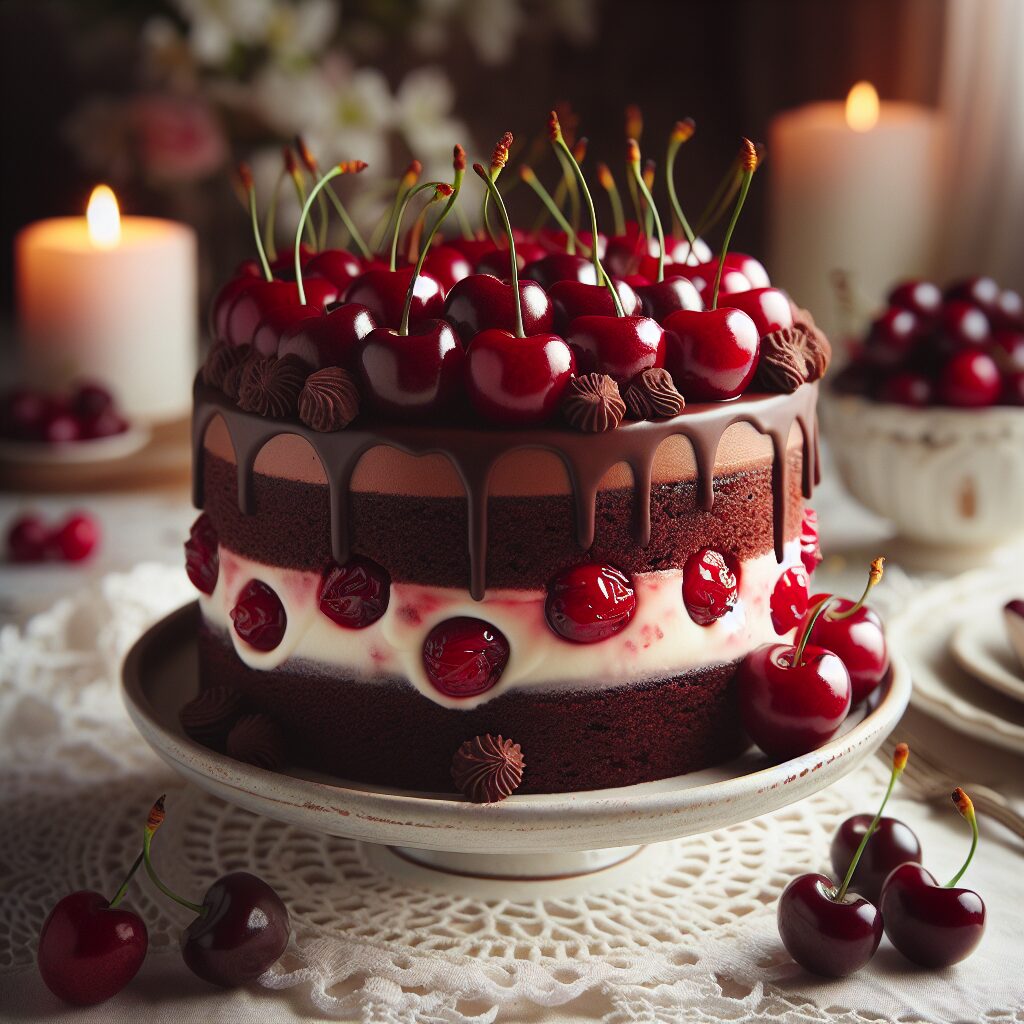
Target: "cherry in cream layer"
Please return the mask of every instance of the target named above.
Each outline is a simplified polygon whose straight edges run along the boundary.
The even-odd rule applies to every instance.
[[[466,590],[392,581],[388,610],[373,624],[356,630],[339,627],[319,610],[320,574],[258,563],[220,546],[218,583],[211,596],[200,595],[201,610],[208,625],[229,639],[242,663],[264,672],[305,662],[318,674],[377,683],[387,679],[405,678],[428,699],[447,707],[470,709],[512,690],[577,691],[605,689],[681,675],[688,670],[736,662],[759,645],[793,633],[778,633],[770,605],[778,582],[791,570],[802,572],[799,541],[788,541],[781,565],[772,550],[735,564],[738,592],[734,606],[710,626],[693,621],[683,600],[683,570],[675,569],[635,574],[630,578],[636,594],[636,611],[623,631],[596,643],[571,643],[551,630],[545,616],[546,590],[522,589],[489,590],[482,602],[473,601]],[[454,699],[432,687],[421,662],[424,640],[436,624],[461,616],[480,618],[497,628],[509,642],[509,661],[497,684],[482,694]],[[270,651],[259,651],[240,638],[232,627],[230,613],[243,589],[254,579],[266,584],[280,598],[288,620],[281,642]]]

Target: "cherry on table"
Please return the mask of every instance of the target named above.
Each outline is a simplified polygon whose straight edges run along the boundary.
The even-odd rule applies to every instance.
[[[50,530],[38,515],[21,515],[9,526],[7,534],[7,550],[9,561],[16,563],[31,563],[42,562],[48,557],[51,534]]]
[[[51,534],[50,543],[56,556],[65,562],[76,562],[84,560],[93,553],[100,541],[100,528],[92,517],[84,513],[73,513]]]
[[[891,872],[901,864],[909,862],[921,863],[922,853],[920,843],[915,833],[899,819],[881,816],[876,823],[871,815],[862,813],[847,818],[837,829],[830,847],[830,858],[832,869],[836,877],[842,877],[847,871],[869,828],[874,826],[850,886],[877,906],[883,885]]]

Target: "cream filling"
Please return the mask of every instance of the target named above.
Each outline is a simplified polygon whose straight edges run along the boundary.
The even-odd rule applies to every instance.
[[[769,604],[772,591],[782,571],[800,562],[799,541],[787,543],[783,565],[770,552],[741,563],[738,604],[710,627],[696,624],[687,613],[682,596],[682,570],[666,570],[634,575],[638,607],[624,631],[599,643],[577,644],[565,640],[549,629],[544,612],[546,592],[534,590],[489,590],[482,602],[474,602],[465,590],[393,582],[388,610],[378,621],[360,631],[340,627],[318,610],[319,575],[258,563],[220,547],[220,571],[214,594],[199,596],[205,621],[227,633],[240,659],[252,669],[274,670],[292,658],[326,665],[339,674],[363,681],[396,676],[409,680],[424,696],[446,707],[472,708],[513,689],[592,690],[669,677],[689,670],[732,662],[762,644],[780,639],[771,622]],[[428,680],[421,661],[422,643],[433,625],[457,615],[484,619],[502,632],[510,644],[510,657],[502,676],[493,688],[477,697],[453,699],[437,691]],[[233,630],[230,613],[242,588],[252,579],[260,579],[274,590],[284,605],[288,622],[282,642],[271,652],[256,651]]]

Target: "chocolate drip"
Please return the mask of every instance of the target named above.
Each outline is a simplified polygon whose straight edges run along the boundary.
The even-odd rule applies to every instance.
[[[349,501],[351,477],[363,453],[382,444],[414,456],[441,454],[449,460],[464,485],[468,507],[469,588],[474,599],[481,600],[485,594],[489,480],[495,463],[512,451],[535,449],[555,454],[565,467],[574,496],[577,541],[585,551],[594,543],[597,489],[610,468],[624,461],[632,471],[636,499],[634,529],[638,544],[647,546],[651,529],[651,483],[655,456],[662,441],[679,434],[690,440],[696,464],[699,507],[710,512],[714,506],[714,472],[720,440],[728,427],[744,421],[771,438],[773,447],[773,533],[776,558],[782,560],[785,534],[784,512],[787,481],[787,444],[794,423],[799,424],[803,452],[802,491],[807,498],[820,478],[817,423],[815,413],[817,385],[805,384],[789,395],[749,395],[732,402],[687,406],[681,414],[668,420],[633,422],[598,436],[557,428],[506,431],[423,425],[377,424],[330,433],[317,432],[298,422],[271,420],[238,409],[218,391],[196,380],[193,425],[194,503],[203,507],[203,447],[206,430],[216,414],[224,418],[234,451],[237,470],[239,508],[248,515],[253,512],[254,465],[260,450],[272,438],[285,432],[301,436],[311,445],[324,469],[330,492],[332,555],[339,564],[349,560]]]

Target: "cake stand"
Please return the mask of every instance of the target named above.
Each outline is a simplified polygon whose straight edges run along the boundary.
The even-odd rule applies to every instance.
[[[197,650],[198,604],[194,602],[168,615],[145,633],[129,653],[124,666],[124,694],[128,712],[145,740],[171,768],[201,788],[247,810],[313,831],[361,840],[369,862],[416,884],[456,887],[464,894],[543,895],[546,890],[562,893],[620,886],[655,868],[665,841],[729,826],[789,805],[835,782],[869,758],[898,722],[909,701],[912,683],[904,662],[895,656],[891,674],[867,707],[857,708],[836,736],[813,752],[776,765],[752,750],[714,769],[623,788],[561,794],[517,795],[495,805],[477,805],[450,795],[422,794],[350,782],[302,770],[271,773],[212,751],[187,738],[178,723],[178,709],[198,692]]]

